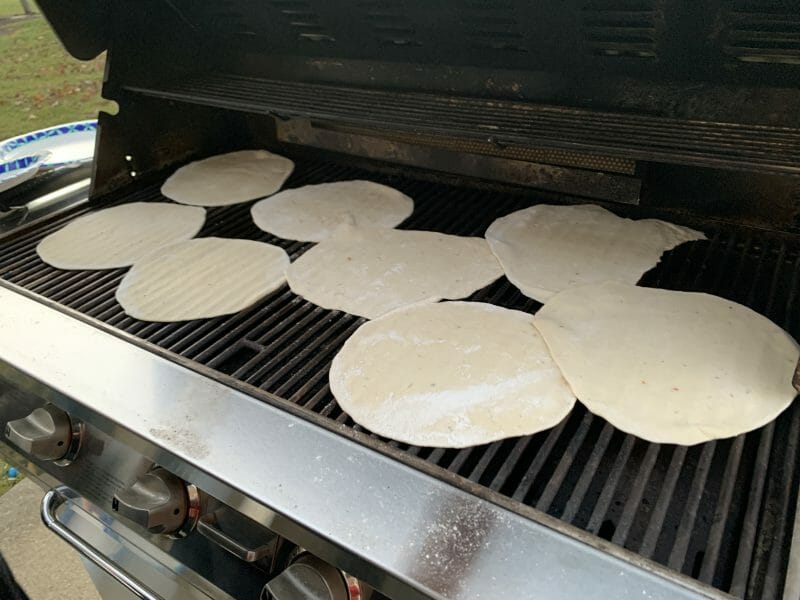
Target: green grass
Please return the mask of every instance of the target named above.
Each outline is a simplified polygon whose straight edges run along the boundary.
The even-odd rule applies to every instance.
[[[25,14],[19,0],[0,0],[0,17],[12,16]],[[29,2],[33,10],[38,10],[35,6],[33,2]]]
[[[29,131],[65,122],[95,118],[99,109],[112,110],[114,103],[103,100],[100,94],[105,55],[86,62],[73,59],[63,48],[45,19],[39,16],[27,19],[0,20],[0,65],[0,140]],[[11,0],[0,0],[0,15],[4,8],[13,8],[14,4]]]

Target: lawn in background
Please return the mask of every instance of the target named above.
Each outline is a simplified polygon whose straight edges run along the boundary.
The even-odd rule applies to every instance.
[[[21,2],[18,0],[0,0],[0,17],[13,16],[24,14],[23,8]],[[29,4],[33,10],[38,11],[38,9],[32,1],[29,1]]]
[[[65,122],[95,118],[100,109],[113,111],[113,103],[101,99],[100,93],[104,64],[104,55],[86,62],[73,59],[63,48],[45,19],[40,16],[21,18],[7,18],[9,14],[22,14],[21,4],[16,0],[0,0],[0,93],[0,140],[30,131]]]

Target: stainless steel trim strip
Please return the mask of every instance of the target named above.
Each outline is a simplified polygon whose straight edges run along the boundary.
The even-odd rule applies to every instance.
[[[47,527],[76,550],[126,588],[143,600],[162,600],[145,585],[124,571],[85,541],[59,522],[55,513],[59,506],[69,500],[64,494],[65,488],[56,488],[46,493],[42,500],[41,511],[41,519]]]
[[[393,597],[463,598],[496,596],[498,588],[512,597],[652,599],[728,597],[724,594],[537,513],[528,519],[416,470],[368,448],[158,356],[0,285],[0,374],[27,391],[52,402],[134,448],[239,511]]]

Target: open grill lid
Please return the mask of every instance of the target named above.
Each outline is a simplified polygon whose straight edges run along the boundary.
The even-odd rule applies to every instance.
[[[545,4],[513,0],[459,1],[363,0],[348,2],[317,0],[166,0],[90,2],[41,0],[42,9],[73,56],[87,59],[109,48],[109,66],[103,95],[119,102],[121,120],[137,119],[136,131],[145,154],[158,153],[167,131],[181,130],[181,119],[159,119],[158,128],[148,128],[138,108],[146,104],[152,121],[164,111],[164,100],[281,117],[299,117],[366,127],[511,144],[596,152],[616,158],[771,172],[800,173],[800,14],[793,0],[734,0],[722,3],[676,3],[663,0],[573,0]],[[204,114],[191,114],[194,128],[213,128]],[[168,163],[187,153],[171,144]]]

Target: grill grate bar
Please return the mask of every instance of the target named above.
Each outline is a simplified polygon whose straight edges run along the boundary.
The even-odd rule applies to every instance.
[[[351,322],[343,321],[338,325],[339,329],[331,329],[330,335],[326,335],[324,340],[320,340],[323,345],[315,349],[310,349],[302,353],[302,359],[292,362],[302,364],[296,371],[294,375],[287,379],[286,383],[276,390],[276,394],[281,396],[288,395],[295,396],[289,391],[300,384],[300,390],[306,382],[312,381],[308,376],[312,373],[326,372],[337,349],[352,335],[360,324],[356,319]],[[325,365],[324,369],[320,368]]]
[[[318,385],[325,375],[327,375],[327,371],[320,368],[324,365],[328,365],[333,358],[334,353],[338,348],[338,344],[343,342],[356,330],[360,323],[355,321],[342,331],[338,337],[331,341],[328,349],[316,355],[313,361],[309,361],[308,368],[309,371],[315,367],[317,368],[313,375],[304,380],[305,382],[290,396],[293,402],[301,402],[301,399],[305,397],[311,389]],[[299,379],[301,374],[297,374]]]
[[[250,385],[253,397],[268,401],[282,397],[338,426],[362,432],[365,443],[394,448],[415,465],[424,460],[431,469],[444,469],[486,487],[485,493],[506,496],[519,503],[544,509],[551,515],[738,595],[758,598],[777,591],[787,559],[775,530],[792,522],[794,513],[800,410],[787,411],[776,423],[739,438],[687,449],[648,443],[626,434],[587,412],[580,403],[556,428],[530,436],[465,449],[423,448],[384,440],[352,422],[332,397],[327,377],[332,358],[364,319],[310,305],[284,288],[239,314],[201,321],[167,324],[141,322],[126,316],[114,299],[115,288],[126,270],[90,271],[59,271],[41,263],[34,250],[39,238],[89,209],[85,207],[29,229],[26,233],[0,240],[0,276],[144,340],[216,371],[223,382],[232,377]],[[779,243],[781,238],[762,231],[734,230],[705,226],[709,241],[684,245],[665,255],[661,264],[643,277],[642,285],[716,293],[748,305],[781,323],[796,337],[800,332],[796,298],[800,284],[800,244]],[[291,187],[333,179],[367,178],[396,187],[415,198],[415,212],[401,227],[480,236],[495,218],[554,195],[523,190],[519,194],[454,187],[357,170],[346,166],[300,162],[286,186]],[[310,245],[275,238],[255,228],[246,205],[210,209],[202,235],[243,237],[280,245],[295,258]],[[504,278],[473,295],[472,299],[532,313],[540,307]],[[102,199],[104,206],[125,200],[162,200],[157,187],[143,185],[135,193]],[[624,216],[650,216],[644,207],[617,207]]]
[[[114,285],[118,283],[117,278],[113,272],[103,271],[98,271],[87,274],[82,280],[69,279],[60,286],[51,288],[51,299],[63,304],[70,305],[71,300],[82,297],[82,288],[86,285],[90,285],[99,291],[103,289],[102,285],[110,283]]]
[[[687,556],[687,551],[692,533],[694,529],[701,497],[705,490],[706,482],[714,455],[717,448],[717,443],[713,441],[703,445],[701,456],[693,479],[690,492],[683,509],[683,514],[672,550],[668,559],[668,564],[671,568],[681,571]]]
[[[505,487],[507,480],[511,477],[513,469],[519,462],[522,456],[531,443],[534,436],[526,436],[518,439],[513,448],[509,453],[490,484],[491,489],[498,491]],[[444,449],[437,449],[433,452],[444,454]],[[434,462],[438,462],[438,456]]]
[[[458,451],[457,455],[451,463],[448,468],[451,472],[460,473],[462,468],[466,462],[473,450],[473,448],[466,448]]]
[[[757,520],[759,509],[762,505],[766,481],[765,478],[759,477],[755,481],[748,498],[748,505],[742,528],[732,581],[729,592],[736,597],[744,597],[745,592],[750,575],[750,568],[753,555],[758,524]],[[774,435],[774,422],[769,424],[761,430],[760,440],[755,463],[755,472],[767,473],[770,451]]]
[[[598,439],[593,448],[592,453],[585,463],[582,472],[561,516],[565,520],[572,522],[575,518],[589,488],[591,481],[596,474],[601,461],[606,452],[614,430],[612,426],[607,423],[603,426],[602,431]]]
[[[29,289],[34,292],[38,293],[44,290],[53,291],[56,295],[61,290],[63,285],[69,283],[70,278],[73,276],[71,272],[63,272],[55,274],[51,273],[45,273],[37,279],[29,284]]]
[[[268,389],[273,389],[286,374],[291,369],[298,366],[307,356],[312,351],[307,347],[299,351],[259,386]],[[298,345],[301,345],[310,338],[314,338],[317,344],[324,345],[331,337],[335,337],[337,329],[333,327],[324,328],[329,325],[329,320],[321,320],[314,327],[309,328],[307,332],[297,339]],[[282,361],[290,355],[290,347],[287,346],[286,350],[278,355],[277,359]],[[263,376],[262,372],[254,376],[254,378]],[[317,333],[321,330],[323,331],[318,336]],[[291,379],[286,382],[291,384]]]
[[[762,596],[766,598],[776,598],[780,596],[784,578],[780,577],[782,561],[787,560],[789,548],[785,541],[788,534],[794,528],[785,525],[774,515],[785,514],[797,501],[797,473],[798,463],[797,459],[798,441],[800,437],[800,416],[795,406],[789,409],[793,414],[785,445],[781,446],[781,452],[774,452],[773,457],[779,466],[781,476],[770,479],[768,484],[779,488],[780,501],[774,513],[769,515],[773,525],[773,534],[770,538],[771,546],[777,550],[770,553],[767,562],[766,574],[764,580]],[[751,597],[758,593],[755,585],[751,585]],[[789,486],[785,485],[785,481],[791,482]],[[768,529],[762,525],[762,532]],[[764,518],[767,514],[772,511],[765,511]],[[794,521],[790,521],[788,525],[792,525]],[[782,451],[785,455],[781,456]]]
[[[303,402],[301,398],[298,398],[298,403],[307,409],[322,414],[324,409],[316,410],[322,401],[328,399],[330,396],[330,389],[329,385],[326,381],[315,394],[312,395],[307,401]]]
[[[644,495],[646,486],[650,479],[660,451],[660,444],[649,444],[645,456],[635,477],[633,486],[628,494],[618,523],[614,531],[611,541],[616,544],[625,546],[638,508],[642,503],[642,499]],[[638,551],[645,556],[650,555],[639,547]]]
[[[586,529],[595,534],[599,534],[604,518],[607,515],[625,466],[628,461],[634,446],[635,437],[628,435],[624,439],[620,450],[600,493],[596,504],[587,524]]]
[[[102,274],[95,279],[94,285],[97,292],[101,295],[108,293],[110,291],[115,290],[119,282],[118,274],[113,272],[102,272]],[[64,292],[67,292],[65,296],[56,300],[66,305],[71,306],[82,298],[84,293],[82,281],[77,281]]]
[[[442,467],[446,469],[449,463],[446,457],[447,450],[443,448],[433,448],[431,453],[428,457],[429,461]]]
[[[574,433],[566,450],[562,455],[553,474],[536,504],[536,508],[544,512],[548,512],[555,497],[559,491],[569,471],[584,440],[587,436],[591,425],[594,419],[593,415],[587,411],[584,414],[580,424],[576,432]]]
[[[113,292],[109,293],[107,297],[99,296],[96,299],[90,296],[87,298],[81,298],[80,302],[75,302],[73,308],[98,319],[104,321],[119,310]]]
[[[40,284],[45,278],[50,277],[52,278],[53,274],[52,270],[36,259],[38,263],[36,266],[27,271],[27,275],[19,279],[19,285],[31,289],[35,285]]]
[[[260,312],[255,312],[250,318],[246,319],[237,327],[230,331],[230,337],[235,340],[250,330],[254,330],[256,323],[262,322],[262,327],[266,327],[293,308],[290,304],[293,294],[287,289],[275,303],[286,303],[277,310],[273,310],[272,314],[266,318]],[[229,342],[226,337],[210,342],[203,337],[187,350],[194,354],[194,359],[214,367],[227,355],[229,348]],[[195,355],[194,349],[199,350]]]
[[[32,255],[24,256],[10,266],[0,271],[0,276],[9,278],[21,276],[23,273],[30,274],[35,271],[41,272],[47,268],[47,266],[43,264],[36,254]],[[12,259],[14,257],[7,257]]]
[[[667,473],[662,485],[657,502],[654,508],[639,552],[646,556],[652,556],[655,552],[658,540],[663,531],[669,505],[674,495],[687,453],[687,446],[678,446],[674,450]]]
[[[708,539],[709,540],[708,549],[705,553],[698,578],[705,583],[712,584],[719,555],[723,536],[727,523],[735,487],[745,441],[745,435],[740,435],[735,438],[728,456],[723,476],[723,487],[717,505]]]
[[[539,447],[531,464],[521,481],[517,489],[512,495],[512,499],[522,502],[531,495],[532,489],[535,479],[539,474],[546,461],[549,457],[558,439],[564,431],[567,422],[570,418],[566,417],[559,425],[545,433],[545,439],[543,444]]]
[[[498,441],[490,444],[487,450],[482,455],[475,467],[469,475],[469,479],[473,481],[478,482],[484,474],[491,461],[495,458],[503,445],[503,441]]]

